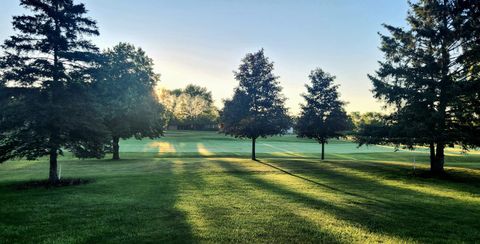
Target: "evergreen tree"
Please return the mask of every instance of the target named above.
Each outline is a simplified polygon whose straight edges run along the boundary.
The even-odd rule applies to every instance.
[[[302,95],[306,102],[307,103],[301,106],[301,114],[296,124],[296,131],[299,137],[304,137],[317,140],[316,141],[322,145],[321,154],[321,159],[324,160],[324,147],[330,138],[339,138],[345,135],[343,133],[351,127],[349,119],[343,107],[345,103],[339,100],[338,85],[333,84],[335,77],[318,68],[312,71],[309,77],[312,85],[306,85],[307,93]]]
[[[463,40],[461,43],[461,50],[464,52],[459,60],[464,69],[462,82],[460,86],[463,95],[456,100],[452,110],[456,112],[458,130],[462,132],[461,137],[461,142],[469,148],[480,145],[480,2],[473,0],[464,0],[457,2],[458,6],[455,10],[455,14],[465,16],[455,23],[456,28],[461,30],[461,37]]]
[[[280,134],[284,134],[290,125],[290,119],[287,114],[287,110],[284,105],[285,100],[281,93],[281,88],[278,81],[278,77],[273,74],[273,63],[268,60],[263,49],[255,53],[250,53],[243,59],[238,71],[234,73],[236,81],[239,81],[239,86],[235,89],[233,98],[225,101],[223,110],[221,114],[221,120],[224,133],[236,137],[252,139],[252,159],[256,161],[255,150],[255,143],[257,138],[270,136]]]
[[[84,4],[74,4],[72,0],[21,0],[20,5],[30,10],[30,14],[13,17],[13,28],[17,33],[5,41],[2,47],[6,50],[0,61],[1,76],[0,87],[1,110],[0,115],[0,162],[13,158],[22,157],[33,159],[46,155],[50,156],[50,166],[49,181],[54,184],[59,181],[57,170],[57,158],[63,149],[70,149],[79,157],[101,157],[104,134],[91,98],[88,94],[91,78],[89,70],[94,66],[98,51],[96,47],[83,37],[99,34],[95,22],[85,16],[86,10]]]
[[[98,103],[102,106],[104,122],[110,133],[114,160],[120,160],[119,149],[119,140],[134,137],[139,140],[144,137],[157,138],[163,134],[163,130],[165,126],[164,111],[163,107],[159,102],[155,93],[155,88],[159,79],[159,75],[155,74],[153,70],[153,62],[142,49],[133,47],[135,46],[125,43],[121,43],[116,46],[104,52],[104,58],[95,87],[98,99]]]
[[[381,49],[385,55],[385,61],[380,63],[380,68],[375,75],[369,76],[374,86],[373,92],[375,97],[382,100],[395,111],[389,118],[389,122],[385,123],[391,129],[387,135],[382,135],[382,140],[412,147],[416,145],[426,145],[430,146],[431,172],[436,173],[444,173],[444,147],[460,144],[466,149],[479,143],[472,138],[478,137],[478,125],[471,124],[474,119],[467,117],[477,116],[479,112],[467,115],[468,107],[474,110],[472,105],[478,97],[478,90],[471,89],[478,84],[478,69],[473,68],[479,63],[478,46],[478,36],[472,35],[472,31],[478,33],[478,2],[474,1],[433,0],[421,0],[410,4],[410,11],[407,20],[409,25],[407,29],[384,25],[391,35],[381,35],[382,41]]]

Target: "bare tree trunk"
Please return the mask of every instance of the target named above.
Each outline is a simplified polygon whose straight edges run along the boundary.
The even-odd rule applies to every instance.
[[[255,146],[256,138],[252,138],[252,153],[251,158],[252,160],[256,160],[256,153]]]
[[[438,125],[436,132],[439,139],[437,143],[435,159],[435,163],[431,168],[431,172],[438,175],[444,173],[444,167],[445,157],[444,153],[445,143],[446,136],[445,135],[447,112],[447,103],[449,95],[447,92],[450,89],[453,82],[449,76],[450,62],[450,55],[449,50],[448,43],[442,41],[441,48],[441,72],[442,76],[439,85],[440,91],[439,98],[438,113],[439,113],[437,125]],[[448,21],[447,14],[442,12],[442,22],[444,28],[448,28]],[[446,1],[444,0],[444,4]]]
[[[57,161],[58,157],[58,148],[56,143],[58,142],[58,138],[56,129],[51,130],[51,138],[50,138],[52,145],[50,149],[50,157],[49,182],[52,184],[56,184],[59,182],[58,169],[58,165]],[[54,55],[53,71],[52,75],[53,81],[53,91],[50,95],[50,105],[54,104],[56,94],[59,88],[59,73],[58,44],[54,44],[53,57]],[[58,17],[54,17],[54,25],[55,37],[60,36],[60,31]],[[56,1],[54,3],[55,13],[59,12],[58,8],[58,4]]]
[[[445,146],[441,143],[437,143],[437,145],[435,159],[434,165],[431,168],[431,172],[435,174],[443,174],[444,172],[444,160],[445,162],[444,148]]]
[[[112,141],[113,155],[112,159],[115,160],[120,160],[119,151],[119,137],[116,137],[114,136]]]
[[[432,170],[435,166],[435,159],[436,161],[435,152],[435,146],[434,142],[431,142],[429,147],[430,149],[430,162],[431,168]]]
[[[57,149],[55,148],[51,148],[50,151],[50,161],[49,178],[49,182],[52,184],[56,184],[59,182],[58,169],[57,159],[58,157]]]
[[[325,142],[322,141],[321,144],[322,149],[321,154],[321,160],[324,160],[324,155],[325,149],[324,151]]]

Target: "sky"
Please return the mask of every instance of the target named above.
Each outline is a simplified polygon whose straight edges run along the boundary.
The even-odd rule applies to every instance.
[[[371,91],[372,85],[366,74],[372,74],[378,67],[378,62],[383,56],[379,50],[380,40],[377,33],[383,31],[381,24],[385,23],[397,26],[404,26],[408,7],[407,0],[231,0],[75,0],[86,4],[88,16],[96,20],[100,31],[100,36],[91,39],[102,49],[114,46],[120,42],[128,42],[145,50],[155,63],[155,71],[161,74],[161,86],[168,89],[181,88],[190,83],[206,87],[211,90],[216,103],[221,108],[223,99],[232,97],[234,88],[239,84],[232,75],[245,55],[263,48],[275,67],[274,73],[278,76],[291,113],[298,114],[299,105],[303,100],[300,94],[306,91],[304,86],[308,81],[309,72],[318,67],[336,76],[335,82],[340,85],[341,99],[347,103],[346,108],[347,112],[357,111],[364,112],[381,110],[382,103],[374,100]],[[0,42],[13,33],[11,25],[12,16],[22,13],[18,0],[0,0]]]

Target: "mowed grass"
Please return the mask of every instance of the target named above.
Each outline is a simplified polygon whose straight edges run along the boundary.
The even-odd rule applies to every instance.
[[[62,177],[94,180],[90,184],[49,189],[39,188],[18,190],[16,186],[32,180],[46,179],[48,172],[48,164],[46,159],[31,162],[22,160],[8,162],[0,166],[0,243],[21,242],[39,243],[152,242],[225,242],[313,243],[420,242],[478,242],[480,238],[480,157],[477,151],[464,155],[455,150],[448,151],[447,162],[448,178],[426,177],[428,155],[422,150],[414,152],[405,151],[393,152],[393,148],[383,147],[356,148],[355,144],[342,141],[333,141],[327,147],[327,160],[319,161],[319,144],[290,136],[278,137],[260,140],[257,146],[259,162],[249,160],[250,141],[230,138],[211,132],[180,132],[167,133],[161,140],[129,140],[121,142],[122,160],[118,162],[107,160],[78,160],[67,156],[61,159]]]

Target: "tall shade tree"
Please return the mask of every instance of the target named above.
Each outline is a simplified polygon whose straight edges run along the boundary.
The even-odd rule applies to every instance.
[[[312,85],[306,85],[307,93],[302,95],[306,103],[301,106],[301,113],[296,124],[296,131],[299,137],[305,137],[310,139],[314,139],[321,144],[321,158],[323,161],[325,151],[324,147],[330,138],[339,138],[344,136],[343,132],[351,128],[350,121],[343,107],[345,103],[339,100],[338,85],[333,84],[335,77],[325,72],[318,67],[310,73],[309,78]]]
[[[176,125],[183,129],[206,129],[206,126],[210,126],[215,124],[218,118],[218,112],[216,107],[201,95],[192,96],[186,93],[184,93],[177,97],[176,98],[176,102],[174,110],[175,122]]]
[[[207,102],[209,106],[213,106],[213,101],[212,94],[211,92],[207,90],[207,88],[192,84],[189,84],[184,88],[182,92],[192,97],[198,97],[196,96],[203,98]]]
[[[445,158],[444,150],[446,146],[462,145],[465,150],[478,144],[478,110],[474,109],[478,101],[478,66],[480,57],[479,52],[478,31],[480,27],[478,18],[479,10],[478,1],[436,0],[420,0],[410,4],[407,29],[386,25],[389,35],[381,35],[382,42],[381,50],[385,55],[385,60],[381,62],[379,70],[373,75],[369,76],[373,83],[373,93],[376,98],[384,101],[394,112],[384,124],[391,130],[375,130],[375,134],[379,135],[381,140],[412,147],[416,145],[426,145],[430,147],[431,172],[437,174],[443,173]],[[368,143],[368,138],[378,142],[380,138],[373,136],[364,136],[367,140],[361,143]]]
[[[278,77],[273,74],[273,64],[264,54],[263,49],[255,53],[250,53],[243,59],[238,71],[234,72],[235,78],[240,84],[234,91],[234,95],[232,99],[225,100],[224,104],[224,108],[221,114],[221,121],[224,133],[236,137],[252,139],[252,159],[256,161],[255,148],[256,138],[284,134],[290,126],[290,119],[284,104],[285,99],[281,93],[281,88],[278,81]]]
[[[177,96],[173,95],[171,90],[168,90],[164,88],[157,88],[156,92],[156,96],[159,101],[162,105],[164,109],[164,114],[165,122],[167,126],[170,126],[173,120],[174,121],[175,120],[174,111],[176,106],[177,100]]]
[[[165,105],[168,119],[168,126],[175,126],[180,129],[194,130],[216,129],[218,122],[218,110],[214,104],[211,92],[204,87],[196,86],[198,85],[189,84],[183,89],[177,89],[169,91],[163,89],[157,91],[157,95],[162,104]]]
[[[162,136],[165,125],[164,112],[163,106],[159,102],[155,93],[155,88],[159,79],[159,75],[154,72],[152,59],[148,57],[143,50],[126,43],[121,43],[104,52],[104,61],[100,70],[95,86],[103,112],[104,122],[110,133],[111,137],[111,145],[113,152],[112,160],[120,160],[119,149],[119,140],[133,137],[140,139],[145,137],[156,138]]]
[[[49,181],[54,184],[58,183],[57,159],[64,149],[69,149],[79,156],[86,157],[102,157],[101,140],[104,135],[88,92],[91,79],[89,70],[94,67],[98,52],[97,48],[89,41],[83,38],[98,34],[95,21],[85,16],[86,10],[84,4],[76,4],[71,0],[21,0],[20,5],[29,10],[28,14],[13,17],[13,28],[17,33],[7,39],[2,46],[5,51],[0,61],[0,97],[1,101],[0,116],[0,162],[13,158],[22,157],[33,159],[48,155],[50,159]]]

